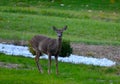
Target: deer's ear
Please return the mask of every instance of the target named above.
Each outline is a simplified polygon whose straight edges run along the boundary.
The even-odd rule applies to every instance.
[[[66,26],[61,30],[66,30],[67,28],[67,24]]]
[[[52,27],[55,32],[56,30],[58,29],[54,26]]]

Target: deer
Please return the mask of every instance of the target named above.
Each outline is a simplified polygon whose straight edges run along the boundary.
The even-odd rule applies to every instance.
[[[43,55],[41,54],[47,54],[48,56],[48,74],[52,73],[51,72],[51,56],[54,56],[55,58],[56,70],[56,74],[58,74],[58,57],[61,50],[62,42],[62,36],[63,30],[64,32],[67,28],[67,26],[62,27],[64,28],[59,29],[54,26],[52,27],[53,29],[57,34],[58,39],[57,37],[57,39],[52,38],[42,35],[35,35],[29,42],[32,47],[32,48],[35,52],[36,53],[35,60],[37,67],[40,73],[44,73],[43,72],[42,68],[39,62],[39,57]]]

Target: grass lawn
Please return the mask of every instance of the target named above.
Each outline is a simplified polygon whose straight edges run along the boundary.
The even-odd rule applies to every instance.
[[[3,84],[49,84],[47,83],[54,84],[110,84],[110,83],[114,84],[118,84],[120,83],[119,76],[120,78],[120,74],[119,72],[120,66],[106,67],[102,67],[90,65],[78,64],[72,64],[59,62],[59,71],[60,71],[59,75],[56,75],[55,72],[55,63],[56,62],[52,61],[52,72],[49,76],[47,73],[47,60],[40,60],[41,63],[44,71],[44,74],[40,74],[38,71],[34,61],[35,60],[31,58],[19,57],[8,56],[3,54],[0,54],[0,60],[1,62],[5,62],[7,66],[7,63],[15,64],[19,64],[22,65],[17,68],[8,68],[0,67],[0,83]]]

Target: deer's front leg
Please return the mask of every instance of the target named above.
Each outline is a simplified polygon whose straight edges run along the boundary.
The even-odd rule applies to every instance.
[[[41,54],[40,52],[36,52],[36,56],[35,59],[38,69],[40,73],[44,73],[43,72],[41,65],[39,63],[39,58]]]
[[[56,73],[58,76],[58,56],[55,56],[56,68]]]
[[[51,55],[49,53],[48,58],[48,74],[52,73],[51,72]]]

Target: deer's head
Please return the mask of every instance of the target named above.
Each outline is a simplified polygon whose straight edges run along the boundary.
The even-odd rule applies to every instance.
[[[54,26],[53,25],[53,30],[56,32],[58,37],[62,37],[62,35],[63,31],[67,29],[67,26],[63,27],[62,29],[58,29]]]

